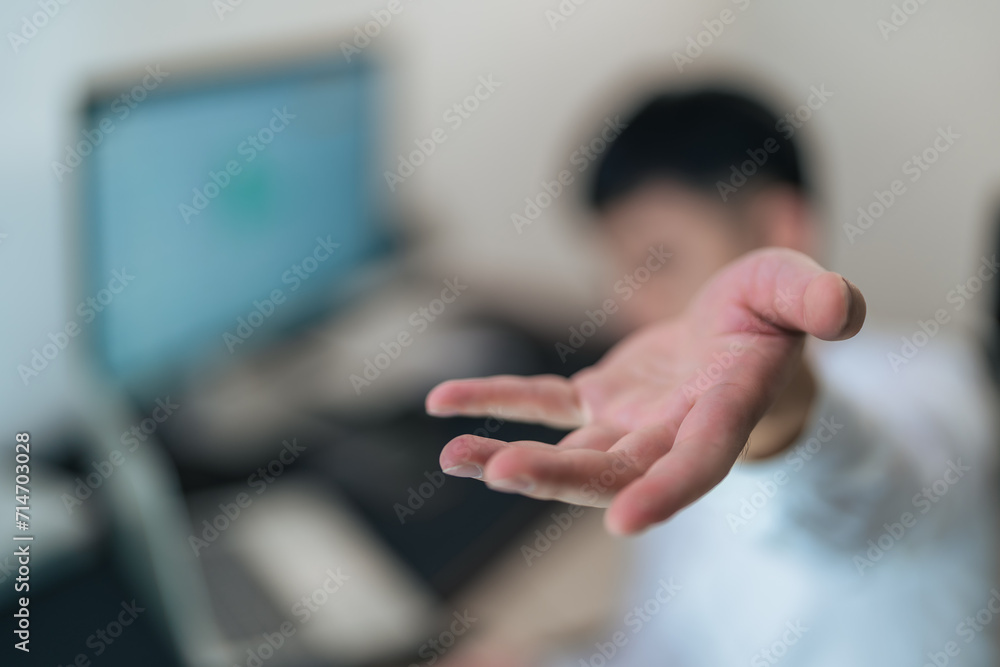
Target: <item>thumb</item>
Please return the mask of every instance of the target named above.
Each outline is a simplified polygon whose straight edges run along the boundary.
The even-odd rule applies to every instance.
[[[825,270],[811,258],[799,252],[783,248],[767,248],[750,253],[725,268],[710,281],[695,300],[694,309],[697,314],[712,321],[719,330],[730,330],[744,323],[748,311],[762,324],[787,331],[807,333],[824,340],[843,340],[855,336],[862,328],[866,313],[866,303],[860,290],[840,274]]]

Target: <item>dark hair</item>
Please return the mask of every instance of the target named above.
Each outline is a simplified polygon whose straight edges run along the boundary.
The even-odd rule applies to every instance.
[[[646,102],[627,122],[627,126],[611,144],[598,164],[588,195],[589,204],[599,209],[655,179],[662,178],[677,181],[727,201],[729,196],[748,184],[757,187],[772,184],[787,184],[806,196],[812,195],[810,185],[805,175],[798,148],[792,140],[795,127],[759,102],[741,93],[719,89],[704,89],[696,91],[659,94]]]

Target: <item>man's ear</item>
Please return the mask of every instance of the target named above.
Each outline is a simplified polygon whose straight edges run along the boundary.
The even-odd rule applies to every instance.
[[[755,194],[746,205],[746,214],[753,227],[757,232],[760,243],[765,246],[787,247],[813,256],[818,248],[817,227],[813,212],[807,200],[799,192],[787,186],[770,186]]]

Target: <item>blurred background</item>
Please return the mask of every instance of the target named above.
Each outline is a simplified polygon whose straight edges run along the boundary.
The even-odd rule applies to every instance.
[[[587,347],[564,363],[553,348],[613,284],[579,202],[592,139],[652,89],[726,77],[763,92],[779,111],[795,112],[819,88],[829,95],[800,127],[821,187],[829,267],[852,278],[869,299],[868,346],[884,358],[993,253],[1000,196],[1000,45],[994,36],[1000,5],[974,0],[927,4],[893,25],[894,3],[692,2],[549,2],[176,0],[170,3],[12,0],[0,12],[6,44],[0,55],[0,269],[5,325],[0,331],[0,434],[31,433],[32,613],[36,614],[32,664],[70,664],[81,654],[105,664],[429,664],[466,631],[519,640],[526,624],[559,641],[592,633],[619,584],[617,571],[627,545],[601,536],[599,513],[571,517],[589,528],[562,533],[536,565],[523,554],[557,506],[490,493],[469,480],[444,479],[436,463],[441,444],[461,432],[553,440],[558,434],[492,419],[433,421],[421,414],[425,391],[445,378],[503,372],[572,372],[597,358]],[[947,129],[958,137],[880,217],[861,227],[858,218]],[[988,343],[995,300],[986,288],[944,333]],[[694,51],[691,45],[725,9],[736,18]],[[11,563],[0,558],[3,604],[14,605]],[[567,168],[577,175],[557,197],[539,197]],[[503,603],[532,593],[531,618]],[[588,572],[588,593],[574,598],[573,572]],[[12,487],[14,459],[0,460],[4,493]],[[108,625],[135,616],[117,639]]]

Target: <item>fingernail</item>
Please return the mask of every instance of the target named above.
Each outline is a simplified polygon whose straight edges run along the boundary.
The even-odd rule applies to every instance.
[[[535,489],[535,483],[531,480],[525,477],[515,477],[505,479],[495,480],[488,483],[491,488],[499,491],[517,493],[529,493]]]
[[[860,289],[854,284],[846,278],[842,278],[848,290],[848,311],[844,327],[845,329],[854,321],[859,318],[863,320],[866,312],[866,306],[863,297],[856,296],[861,294]]]
[[[466,463],[450,467],[443,470],[444,473],[455,477],[481,479],[483,475],[483,470],[479,465]]]
[[[438,417],[449,417],[458,415],[458,412],[450,409],[442,408],[427,408],[426,411],[428,415]]]

